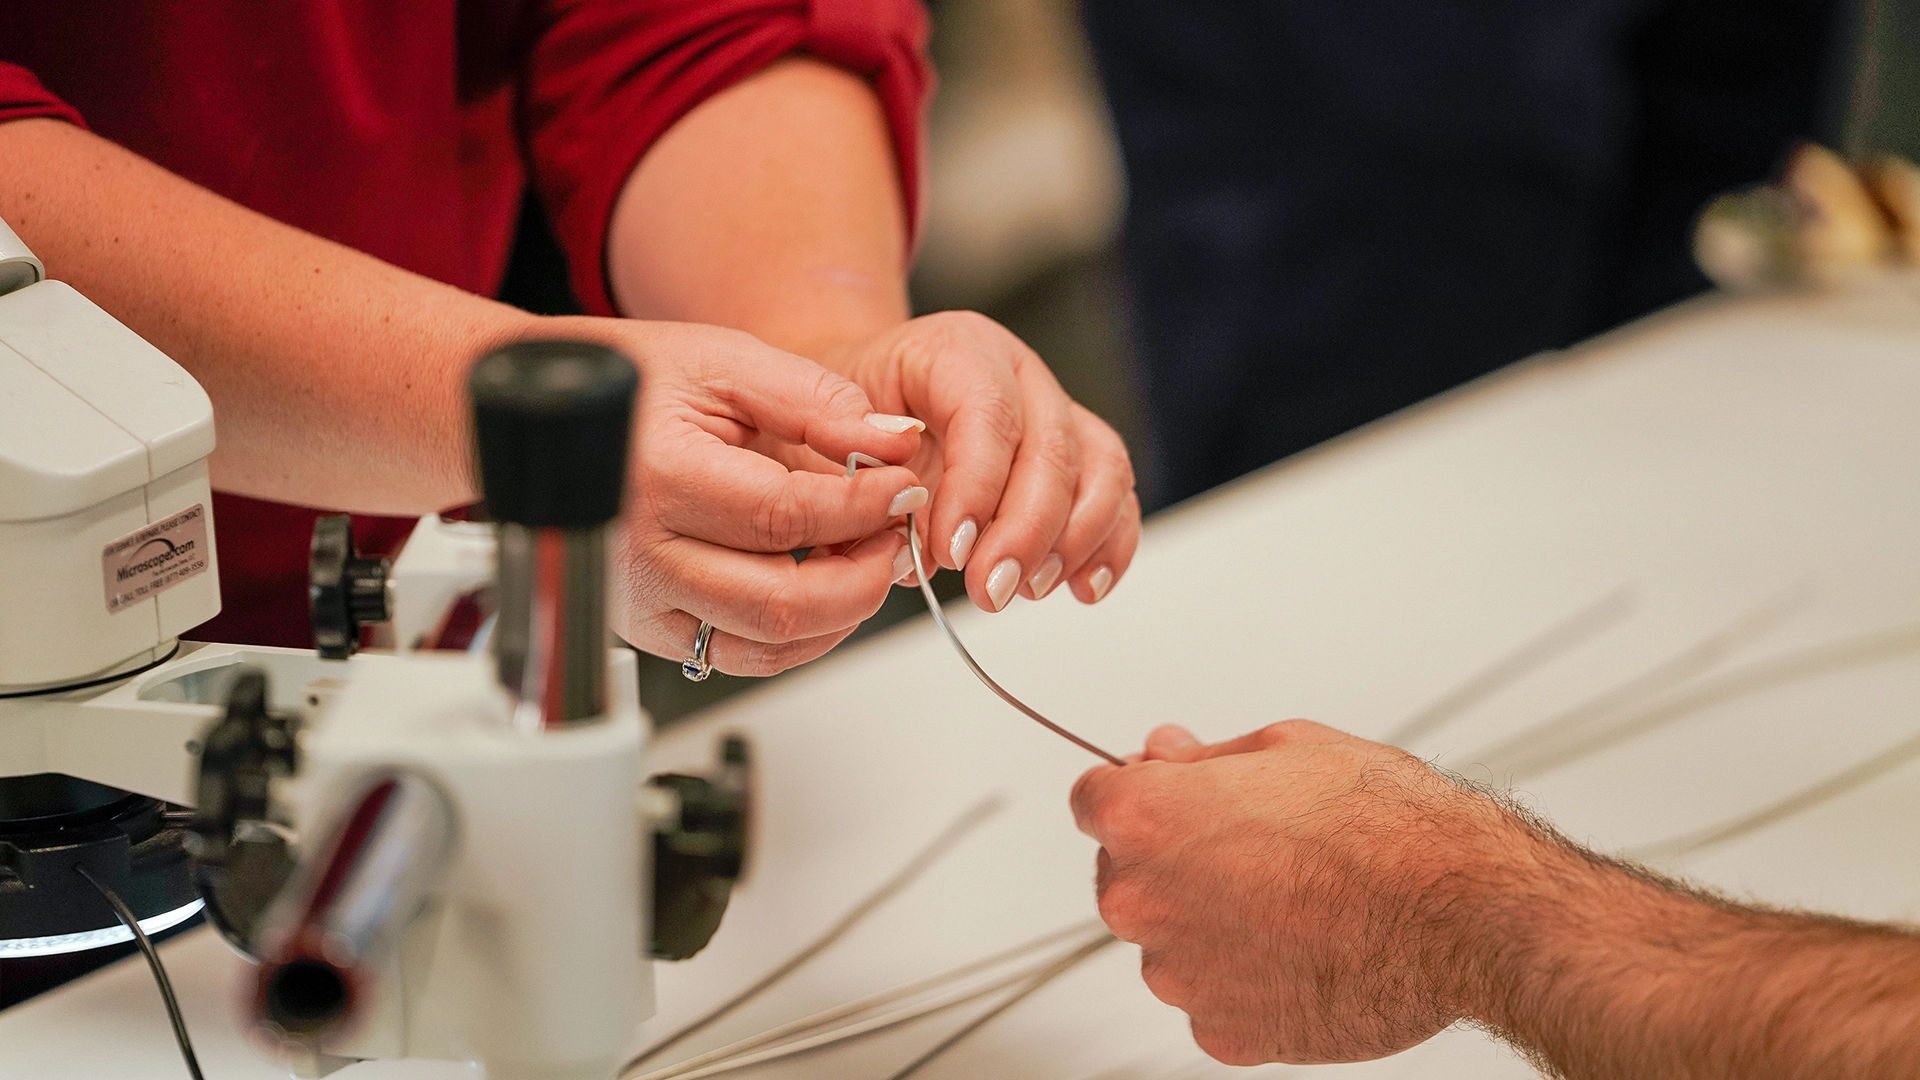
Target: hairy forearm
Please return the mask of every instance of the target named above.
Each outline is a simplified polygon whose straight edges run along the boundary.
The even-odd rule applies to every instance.
[[[745,330],[776,346],[827,362],[839,344],[870,337],[907,319],[905,213],[890,138],[876,94],[858,77],[819,61],[791,57],[704,102],[669,130],[645,156],[624,187],[610,224],[608,268],[615,300],[629,316],[710,323]]]
[[[367,512],[423,513],[473,498],[460,384],[467,364],[487,347],[534,331],[533,318],[249,211],[80,129],[49,119],[0,124],[0,213],[59,277],[187,367],[215,402],[219,445],[212,462],[215,486],[236,493]]]
[[[1481,958],[1470,1014],[1531,1050],[1544,1065],[1574,1080],[1633,1080],[1652,1076],[1714,1080],[1765,1076],[1785,1080],[1871,1080],[1915,1076],[1920,1054],[1920,937],[1895,928],[1752,908],[1701,895],[1633,868],[1608,862],[1536,836],[1528,882],[1508,881],[1504,897],[1490,904],[1500,914],[1478,921],[1472,954]]]

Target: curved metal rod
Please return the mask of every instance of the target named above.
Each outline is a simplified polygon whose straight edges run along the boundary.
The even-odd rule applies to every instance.
[[[925,569],[917,524],[917,513],[908,513],[908,540],[913,558],[918,585],[931,614],[965,664],[984,685],[1007,703],[1047,729],[1116,766],[1127,764],[1123,760],[1062,727],[1029,706],[998,684],[973,658],[945,617],[941,603],[932,588]]]
[[[973,658],[945,617],[942,605],[932,588],[925,567],[917,524],[917,512],[908,512],[907,534],[919,588],[932,616],[962,660],[980,682],[1008,704],[1054,733],[1116,766],[1124,766],[1125,761],[1060,726],[1023,702],[1001,686]],[[884,461],[856,451],[848,456],[845,475],[851,480],[859,466],[885,466]]]

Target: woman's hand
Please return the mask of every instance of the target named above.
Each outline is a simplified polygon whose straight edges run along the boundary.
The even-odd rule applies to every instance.
[[[818,353],[824,363],[859,385],[880,412],[918,417],[928,432],[909,464],[934,492],[930,513],[921,515],[929,553],[939,566],[964,570],[972,602],[990,611],[1001,611],[1016,593],[1039,600],[1064,581],[1084,604],[1100,601],[1128,568],[1140,536],[1141,515],[1128,453],[1118,435],[1096,416],[1071,400],[1039,357],[1006,328],[974,312],[946,312],[910,320],[867,340]]]
[[[733,675],[770,675],[824,654],[879,608],[891,584],[912,570],[903,529],[890,529],[903,514],[925,505],[929,493],[903,464],[919,449],[918,425],[877,413],[859,387],[809,361],[772,348],[744,333],[699,325],[584,318],[551,320],[544,334],[597,340],[632,356],[643,374],[624,511],[613,545],[612,628],[631,644],[671,659],[689,655],[701,620],[715,624],[707,659]],[[844,462],[854,451],[894,464],[858,472],[791,469],[784,462]],[[788,553],[811,547],[803,562]]]

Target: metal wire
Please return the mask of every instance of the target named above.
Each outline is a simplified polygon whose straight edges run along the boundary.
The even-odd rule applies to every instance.
[[[899,1071],[891,1075],[887,1080],[906,1080],[987,1024],[1118,939],[1109,934],[1082,947],[1038,972],[1020,989],[946,1038]]]
[[[1626,618],[1634,611],[1634,592],[1625,585],[1539,633],[1453,689],[1402,724],[1381,741],[1407,749],[1413,741],[1426,737],[1489,697]]]
[[[1063,938],[1076,934],[1084,938],[1091,927],[1085,922],[951,971],[917,981],[794,1021],[638,1077],[633,1080],[698,1080],[739,1071],[873,1035],[923,1017],[943,1012],[1025,983],[1056,968],[1063,956],[1053,956],[1000,974],[987,981],[968,985],[966,980],[1038,950],[1058,945]],[[1113,937],[1102,929],[1094,941],[1081,942],[1064,955],[1079,956],[1089,944],[1111,942]],[[821,1032],[832,1022],[858,1016],[862,1018]],[[875,1010],[889,1006],[894,1008],[875,1014]]]
[[[919,876],[961,842],[972,831],[1007,805],[1004,796],[996,792],[968,809],[893,876],[866,897],[823,934],[761,978],[712,1009],[680,1027],[623,1063],[617,1075],[624,1077],[649,1060],[734,1011],[824,951],[884,903],[913,883]]]
[[[1740,818],[1634,850],[1629,855],[1637,859],[1671,858],[1694,855],[1745,836],[1819,806],[1869,783],[1920,757],[1920,735],[1894,745],[1843,771]]]
[[[932,616],[964,663],[985,686],[1007,703],[1052,732],[1116,766],[1126,764],[1123,760],[1059,725],[1029,706],[998,684],[978,663],[963,644],[946,618],[941,604],[930,584],[929,576],[925,570],[917,525],[917,513],[908,513],[908,538],[919,588]]]
[[[1620,710],[1712,670],[1749,643],[1771,632],[1783,621],[1809,606],[1816,596],[1810,582],[1803,581],[1775,595],[1676,654],[1593,697],[1462,759],[1485,767],[1498,780],[1512,781],[1533,768],[1533,761],[1589,734]]]
[[[1124,761],[1055,723],[1013,695],[994,680],[971,655],[945,617],[941,602],[931,587],[928,573],[925,569],[919,537],[917,513],[909,512],[908,517],[908,538],[919,588],[932,616],[965,664],[982,683],[1005,702],[1054,733],[1116,766],[1125,765]],[[857,451],[849,455],[846,466],[846,476],[851,479],[859,466],[882,466],[887,463]]]
[[[75,866],[76,871],[98,891],[112,907],[118,919],[129,929],[152,972],[170,1020],[176,1040],[192,1080],[204,1080],[174,991],[159,955],[133,912],[117,894],[93,877],[84,866]]]

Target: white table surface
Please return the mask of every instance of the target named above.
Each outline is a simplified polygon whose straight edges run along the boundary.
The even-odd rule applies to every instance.
[[[1164,720],[1219,738],[1296,715],[1382,738],[1574,612],[1597,610],[1591,634],[1488,692],[1469,696],[1409,748],[1475,776],[1506,781],[1575,837],[1614,851],[1641,849],[1751,815],[1920,732],[1920,284],[1892,281],[1851,295],[1697,304],[1566,353],[1540,358],[1229,487],[1154,521],[1130,575],[1096,608],[1059,596],[992,616],[964,610],[954,621],[985,666],[1041,710],[1122,753]],[[860,928],[685,1053],[956,964],[1092,914],[1092,843],[1075,832],[1064,805],[1071,781],[1093,760],[1002,706],[971,678],[925,618],[865,642],[666,733],[652,751],[656,769],[705,766],[717,732],[749,731],[758,746],[763,814],[753,870],[711,948],[689,963],[658,966],[661,1014],[635,1034],[637,1047],[747,983],[821,931],[970,805],[998,791],[1008,806]],[[1920,762],[1906,762],[1803,811],[1661,866],[1741,895],[1877,918],[1920,918]],[[979,1030],[921,1076],[1140,1080],[1237,1074],[1194,1050],[1183,1019],[1140,986],[1131,947],[1115,947]],[[147,972],[136,959],[0,1014],[0,1078],[171,1078],[183,1075]],[[165,948],[210,1079],[279,1077],[238,1035],[236,963],[203,931]],[[1257,1071],[1264,1076],[1520,1078],[1533,1072],[1480,1034],[1456,1029],[1398,1057],[1362,1065]],[[884,1077],[969,1018],[963,1009],[857,1045],[758,1070],[753,1077]],[[1637,718],[1645,730],[1544,771],[1501,742],[1534,730],[1606,732]],[[337,1073],[343,1080],[466,1075],[461,1069],[373,1062]]]

